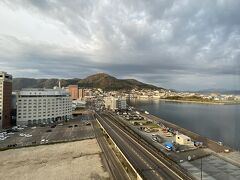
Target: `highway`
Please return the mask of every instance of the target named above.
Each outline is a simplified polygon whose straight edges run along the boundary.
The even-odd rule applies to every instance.
[[[189,179],[185,177],[184,177],[178,173],[174,172],[171,167],[167,166],[154,156],[133,138],[130,134],[123,130],[123,128],[118,124],[114,118],[107,114],[97,114],[96,116],[101,124],[114,141],[130,162],[139,174],[143,179],[152,179],[150,180],[159,179]]]
[[[104,156],[104,157],[106,160],[105,165],[106,163],[107,168],[108,168],[111,175],[111,179],[118,180],[126,180],[130,179],[127,174],[120,162],[115,155],[112,150],[109,146],[104,136],[102,131],[101,131],[99,127],[97,127],[97,123],[96,121],[92,121],[93,126],[96,138],[101,149],[102,149]]]

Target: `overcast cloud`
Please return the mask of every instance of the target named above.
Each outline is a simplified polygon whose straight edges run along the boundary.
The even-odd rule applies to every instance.
[[[17,77],[23,77],[46,78],[50,77],[61,78],[82,78],[88,75],[99,72],[105,72],[120,78],[135,78],[142,81],[164,87],[182,90],[192,90],[213,88],[240,89],[240,1],[232,0],[154,0],[149,1],[143,0],[100,0],[0,0],[0,69],[8,72]]]

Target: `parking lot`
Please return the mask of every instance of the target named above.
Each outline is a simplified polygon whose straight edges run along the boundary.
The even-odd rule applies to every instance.
[[[18,130],[18,132],[9,133],[7,134],[8,138],[5,139],[0,141],[0,148],[3,149],[13,147],[20,147],[33,145],[44,144],[54,143],[68,141],[81,140],[83,139],[94,138],[94,133],[93,128],[91,122],[91,117],[87,115],[82,115],[76,117],[68,122],[47,125],[44,127],[37,126],[35,127],[27,127],[21,130]]]
[[[150,123],[146,123],[147,121],[142,118],[140,119],[141,116],[137,114],[133,115],[133,117],[137,117],[138,119],[137,120],[127,119],[126,116],[128,115],[121,115],[117,114],[119,118],[123,120],[128,123],[132,130],[138,134],[143,138],[150,144],[154,146],[174,161],[179,163],[181,162],[188,161],[190,156],[191,160],[200,158],[209,155],[209,152],[205,151],[203,148],[199,148],[195,147],[192,145],[178,145],[178,150],[175,149],[170,151],[165,148],[164,144],[165,142],[169,142],[173,143],[175,140],[175,135],[166,131],[163,132],[161,126],[157,125],[157,124],[150,121]],[[153,141],[153,134],[155,138],[157,136],[157,140]],[[133,121],[138,123],[139,124],[132,123]],[[141,128],[139,127],[145,127],[145,129]],[[134,114],[133,112],[130,114]]]

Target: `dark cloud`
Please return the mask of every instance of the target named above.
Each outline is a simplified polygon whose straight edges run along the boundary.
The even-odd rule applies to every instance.
[[[207,0],[199,1],[195,0],[191,1],[185,0],[180,1],[168,0],[141,1],[134,0],[112,1],[108,0],[100,1],[95,0],[83,1],[63,1],[44,0],[40,1],[30,0],[14,0],[10,1],[3,1],[2,5],[14,9],[20,9],[60,23],[67,29],[84,48],[82,49],[67,48],[61,44],[26,42],[17,37],[0,35],[0,45],[9,42],[9,48],[4,48],[0,54],[0,58],[10,60],[6,62],[0,59],[0,64],[8,64],[10,71],[19,68],[30,69],[25,73],[17,70],[16,76],[27,76],[27,72],[38,77],[46,76],[51,77],[78,77],[101,71],[107,72],[120,77],[126,77],[137,78],[146,82],[177,89],[220,88],[233,88],[240,89],[240,20],[240,1],[230,0],[217,0],[211,1]],[[8,51],[16,54],[9,56]],[[11,46],[15,47],[12,51]]]

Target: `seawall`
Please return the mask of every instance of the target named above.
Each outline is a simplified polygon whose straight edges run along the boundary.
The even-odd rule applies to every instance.
[[[177,125],[164,120],[156,116],[150,114],[146,115],[148,114],[141,113],[141,115],[151,120],[153,120],[161,123],[165,126],[173,129],[176,130],[181,133],[188,136],[192,139],[196,141],[200,141],[201,142],[210,149],[218,153],[223,152],[224,152],[225,149],[233,150],[232,148],[218,144],[218,143],[206,137],[200,135],[196,133],[192,132],[191,131],[181,127]]]

